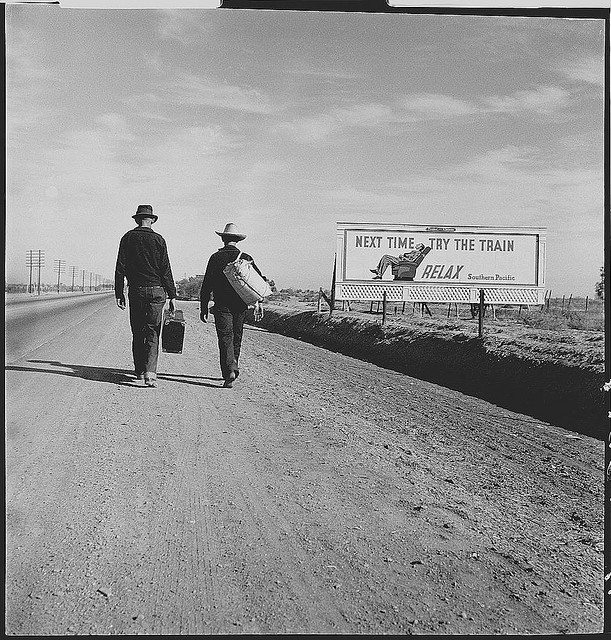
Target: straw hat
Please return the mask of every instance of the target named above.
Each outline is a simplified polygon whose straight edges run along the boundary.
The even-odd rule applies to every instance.
[[[234,223],[227,223],[223,231],[221,232],[216,231],[217,234],[222,237],[229,236],[236,238],[238,240],[242,240],[248,237],[244,234],[240,233]]]

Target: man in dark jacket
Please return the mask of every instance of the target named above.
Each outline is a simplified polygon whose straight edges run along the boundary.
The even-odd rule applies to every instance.
[[[208,321],[208,304],[212,293],[214,304],[212,310],[214,317],[220,355],[220,365],[224,382],[223,386],[230,388],[239,374],[238,360],[240,355],[244,321],[248,305],[241,299],[222,271],[228,264],[236,259],[240,252],[236,244],[247,236],[239,232],[234,223],[228,223],[223,232],[215,232],[222,238],[224,246],[211,256],[208,262],[200,293],[200,317],[203,323]],[[250,255],[242,253],[242,258],[251,261],[255,270],[267,280],[261,273]]]
[[[115,294],[117,305],[122,311],[126,307],[124,289],[125,278],[127,279],[128,289],[130,322],[133,339],[132,347],[135,375],[149,387],[157,386],[156,374],[157,368],[159,340],[163,311],[167,294],[170,312],[174,311],[174,302],[176,291],[165,241],[161,235],[153,231],[151,226],[159,217],[153,214],[152,205],[139,205],[133,217],[139,225],[125,234],[120,241],[115,273]]]

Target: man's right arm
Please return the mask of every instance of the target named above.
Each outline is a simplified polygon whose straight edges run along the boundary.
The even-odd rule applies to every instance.
[[[208,305],[213,286],[213,260],[211,256],[208,262],[200,291],[200,318],[202,322],[207,322],[208,314]]]
[[[126,306],[125,301],[124,287],[126,264],[126,244],[125,237],[123,237],[120,242],[115,271],[114,283],[116,303],[120,309],[125,309]]]

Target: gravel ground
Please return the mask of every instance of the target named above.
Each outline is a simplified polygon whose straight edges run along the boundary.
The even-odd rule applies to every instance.
[[[197,303],[181,303],[188,324],[184,354],[161,354],[158,389],[146,389],[131,377],[128,321],[111,299],[80,322],[78,308],[66,307],[72,322],[68,332],[56,308],[45,344],[19,337],[19,354],[7,364],[6,507],[7,511],[6,630],[8,635],[328,633],[355,634],[510,634],[593,633],[602,631],[602,486],[603,444],[598,440],[450,389],[254,326],[246,328],[240,378],[232,390],[220,387],[214,326],[199,322]],[[16,335],[26,321],[7,324]]]

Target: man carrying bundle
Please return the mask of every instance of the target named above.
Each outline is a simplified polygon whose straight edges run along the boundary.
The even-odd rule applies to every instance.
[[[236,260],[241,253],[241,259],[249,261],[256,272],[266,281],[250,255],[240,252],[236,244],[247,236],[240,233],[234,223],[228,223],[222,232],[215,232],[222,238],[224,245],[209,258],[200,293],[200,318],[203,323],[208,321],[208,304],[212,294],[214,305],[211,309],[214,317],[220,356],[220,365],[225,387],[230,389],[239,374],[238,360],[240,355],[244,321],[248,305],[240,296],[229,281],[223,271],[228,264]]]

